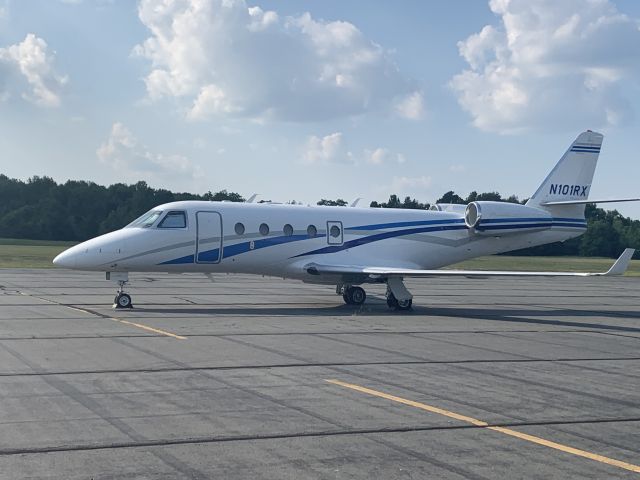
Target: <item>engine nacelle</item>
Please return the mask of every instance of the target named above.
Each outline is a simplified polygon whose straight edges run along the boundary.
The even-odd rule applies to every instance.
[[[545,230],[551,227],[553,219],[550,213],[541,209],[512,203],[488,201],[477,201],[467,205],[464,216],[465,224],[476,233],[481,235],[494,236],[506,234]]]

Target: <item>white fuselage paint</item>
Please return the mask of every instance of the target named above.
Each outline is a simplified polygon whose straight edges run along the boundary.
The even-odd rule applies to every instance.
[[[70,248],[56,259],[56,264],[74,269],[129,272],[214,272],[247,273],[292,278],[315,283],[336,283],[336,278],[309,275],[302,267],[312,262],[333,264],[426,269],[435,269],[475,257],[565,240],[585,232],[584,217],[574,219],[558,218],[551,227],[541,231],[522,222],[521,231],[480,235],[467,227],[460,212],[370,208],[362,208],[186,201],[161,205],[154,209],[165,213],[169,211],[185,211],[187,216],[187,228],[156,228],[157,222],[149,228],[129,227],[97,237]],[[328,227],[342,225],[342,240],[327,233]],[[308,237],[307,230],[311,224],[317,229],[317,237]],[[243,223],[245,231],[242,235],[235,234],[236,223]],[[261,223],[269,226],[269,234],[263,235],[259,230]],[[285,225],[292,225],[293,236],[285,235]],[[198,259],[199,253],[203,261],[214,261],[220,258],[219,263],[201,263]],[[220,231],[216,231],[215,218],[221,218]],[[214,212],[219,215],[203,215],[197,216],[197,212]]]

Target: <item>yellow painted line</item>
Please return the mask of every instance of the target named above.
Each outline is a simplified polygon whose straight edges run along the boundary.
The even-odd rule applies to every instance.
[[[99,318],[107,318],[120,323],[136,327],[141,329],[160,334],[166,336],[178,339],[183,340],[187,339],[187,337],[178,335],[164,330],[158,329],[145,325],[113,317],[101,316],[97,316]],[[93,312],[80,308],[75,307],[67,305],[62,305],[68,308],[77,311],[90,314],[96,316]]]
[[[97,315],[90,311],[80,308],[75,307],[68,305],[64,305],[58,302],[53,301],[34,295],[27,294],[23,292],[19,293],[26,296],[31,296],[53,304],[65,307],[72,310],[90,314],[91,315],[97,316],[100,318],[108,318],[114,321],[124,324],[136,327],[144,330],[156,333],[170,337],[186,341],[187,337],[178,335],[164,330],[158,329],[145,325],[113,317],[109,317]]]
[[[85,310],[71,306],[67,305],[62,305],[69,309],[79,312],[92,315],[90,312],[88,312]],[[59,305],[61,305],[60,303]]]
[[[170,337],[186,341],[187,337],[178,335],[164,330],[158,329],[145,325],[111,317],[109,317],[113,320],[124,324],[133,326],[138,328],[156,333]]]
[[[634,472],[640,473],[640,466],[621,461],[576,448],[551,441],[532,435],[527,434],[508,428],[503,427],[491,426],[486,422],[437,407],[432,406],[361,386],[340,381],[341,380],[327,379],[326,382],[360,392],[424,410],[433,413],[435,413],[480,427],[498,432],[536,444],[544,446],[620,468]]]

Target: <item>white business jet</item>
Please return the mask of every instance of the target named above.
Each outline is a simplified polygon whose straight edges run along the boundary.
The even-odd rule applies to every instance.
[[[70,248],[56,257],[52,262],[57,266],[81,270],[104,271],[108,279],[118,282],[119,288],[114,303],[115,308],[127,308],[132,306],[131,296],[123,291],[130,272],[214,272],[247,273],[296,279],[311,283],[334,285],[347,304],[362,305],[367,295],[361,284],[382,283],[387,285],[386,301],[391,308],[406,310],[412,307],[412,296],[403,283],[406,277],[573,276],[621,275],[626,269],[635,250],[626,249],[608,272],[600,273],[484,271],[440,270],[445,266],[475,257],[565,240],[581,235],[586,229],[585,204],[599,202],[588,197],[603,138],[599,133],[588,131],[580,134],[525,205],[478,200],[467,205],[439,204],[428,211],[399,209],[338,207],[196,201],[181,201],[158,206],[121,229],[92,239]],[[634,201],[638,198],[599,201]]]

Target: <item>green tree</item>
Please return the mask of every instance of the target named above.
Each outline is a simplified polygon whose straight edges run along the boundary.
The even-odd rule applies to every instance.
[[[441,198],[436,201],[436,203],[453,204],[464,204],[468,203],[458,195],[456,194],[452,191],[447,191]]]
[[[347,206],[347,202],[339,197],[337,200],[333,200],[325,199],[324,198],[317,202],[317,205],[328,206]]]
[[[209,191],[203,195],[202,199],[210,201],[224,201],[239,202],[243,202],[246,200],[240,194],[233,192],[229,192],[225,189],[215,193]]]

